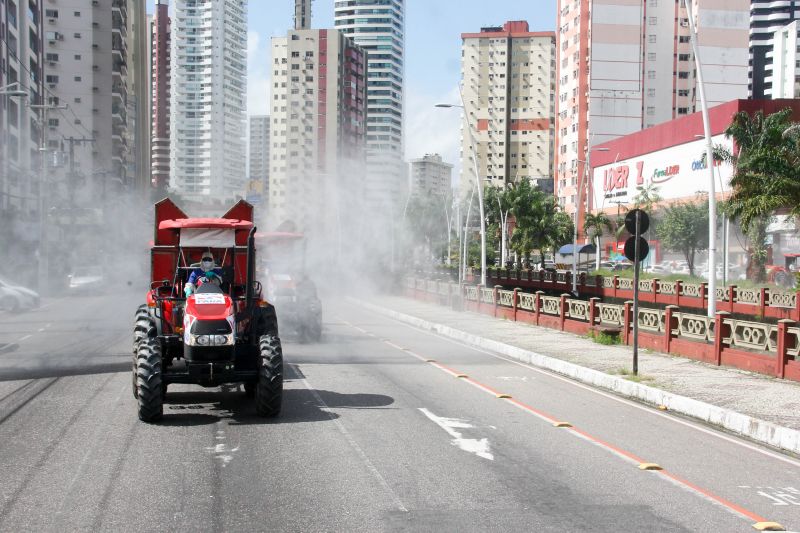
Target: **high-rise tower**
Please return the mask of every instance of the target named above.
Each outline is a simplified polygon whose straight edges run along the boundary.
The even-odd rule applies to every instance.
[[[367,173],[364,185],[365,202],[368,208],[385,210],[389,202],[402,203],[402,192],[407,184],[406,168],[403,163],[404,49],[404,0],[335,0],[335,27],[368,52],[367,83]]]
[[[484,185],[505,186],[521,179],[530,179],[543,190],[552,191],[555,102],[555,32],[530,32],[528,22],[512,21],[501,27],[485,27],[478,33],[462,33],[462,94],[465,108],[462,129],[462,165],[461,186],[462,192],[468,192],[475,183],[474,166],[469,159],[473,155],[472,138],[476,145],[478,171]]]
[[[202,203],[228,203],[244,193],[246,185],[245,107],[246,103],[246,0],[175,0],[171,32],[170,165],[170,188],[187,200]]]
[[[170,23],[168,12],[168,0],[156,0],[155,9],[150,29],[152,53],[151,58],[152,101],[151,116],[151,183],[153,187],[164,192],[169,182],[170,164]]]
[[[774,37],[776,32],[793,21],[800,18],[800,0],[785,0],[781,1],[767,0],[753,0],[750,4],[750,97],[754,99],[760,99],[774,95],[772,90],[774,73],[771,67],[774,60],[781,61],[774,56]]]
[[[296,30],[311,29],[312,11],[311,12],[312,5],[312,0],[295,0],[294,25],[294,29]]]

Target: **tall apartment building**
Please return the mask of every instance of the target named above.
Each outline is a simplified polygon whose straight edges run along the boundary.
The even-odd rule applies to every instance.
[[[295,0],[294,25],[295,30],[311,29],[312,9],[312,0]]]
[[[156,0],[154,11],[150,25],[151,55],[150,59],[151,99],[151,158],[150,181],[152,187],[161,192],[166,191],[169,182],[170,170],[170,85],[171,81],[170,70],[170,18],[168,12],[168,0]]]
[[[259,185],[265,199],[269,197],[270,146],[270,119],[269,115],[254,115],[249,117],[250,124],[249,131],[249,172],[250,188],[253,189],[256,183]]]
[[[622,0],[559,0],[558,11],[559,36],[557,66],[556,167],[555,192],[567,213],[577,214],[578,228],[582,227],[586,193],[587,158],[591,162],[591,147],[639,130],[694,112],[699,106],[694,62],[689,35],[689,25],[684,3],[679,0],[650,0],[633,3]],[[708,104],[712,106],[747,96],[749,5],[748,0],[697,0],[692,3]]]
[[[800,42],[800,21],[796,20],[781,28],[773,34],[772,49],[766,56],[767,62],[765,66],[765,70],[770,88],[765,90],[766,94],[773,99],[780,99],[787,98],[792,99],[800,97],[800,68],[799,64],[800,58],[800,52],[797,47]]]
[[[170,140],[170,188],[187,201],[202,204],[218,203],[227,204],[244,194],[246,183],[245,159],[246,155],[246,47],[247,29],[245,0],[175,0],[171,27]]]
[[[528,22],[511,20],[500,27],[485,27],[478,33],[462,33],[462,95],[464,103],[464,119],[462,125],[462,157],[461,184],[462,194],[468,192],[475,183],[472,142],[474,138],[478,171],[484,185],[502,187],[523,179],[530,179],[545,190],[552,191],[555,102],[555,32],[530,32]]]
[[[749,42],[750,50],[750,98],[759,99],[774,97],[772,89],[774,74],[770,69],[773,59],[773,40],[775,33],[788,24],[795,20],[800,19],[800,0],[751,0],[750,5],[750,38]]]
[[[40,136],[39,111],[30,110],[27,104],[39,104],[43,102],[41,30],[42,1],[16,2],[0,3],[0,226],[11,228],[12,221],[31,216],[38,211],[39,171],[41,160],[38,149]]]
[[[151,111],[149,57],[148,37],[149,27],[144,2],[137,0],[128,0],[128,41],[127,45],[129,58],[128,65],[127,87],[128,97],[127,114],[130,124],[128,130],[127,143],[132,153],[128,160],[128,168],[127,175],[131,177],[131,186],[141,193],[149,189],[151,164],[150,144],[151,134]]]
[[[401,203],[402,192],[406,186],[406,175],[403,159],[404,51],[404,0],[336,0],[334,6],[335,27],[351,38],[368,53],[367,80],[367,175],[364,185],[365,202],[368,208],[385,210],[388,202]]]
[[[144,74],[135,70],[128,47],[129,0],[104,0],[88,3],[82,0],[63,0],[46,6],[44,10],[44,84],[52,102],[67,106],[66,110],[50,114],[47,133],[49,149],[62,153],[60,171],[53,172],[51,187],[53,199],[69,195],[72,202],[80,202],[108,190],[109,184],[133,186],[133,176],[129,175],[129,163],[133,157],[129,130],[135,122],[135,116],[129,116],[129,77]]]
[[[325,230],[333,209],[338,213],[357,212],[358,208],[346,209],[343,204],[360,200],[364,177],[366,94],[366,52],[337,30],[322,29],[318,30],[292,30],[286,37],[272,38],[273,83],[271,104],[269,214],[273,226],[291,219],[299,229],[312,234]]]
[[[439,154],[427,154],[423,157],[410,161],[411,175],[411,194],[418,197],[437,198],[446,198],[452,194],[452,173],[453,165],[445,162]]]

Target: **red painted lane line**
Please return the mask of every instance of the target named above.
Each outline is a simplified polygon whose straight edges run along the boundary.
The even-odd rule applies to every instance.
[[[701,488],[684,479],[680,478],[666,470],[656,471],[656,473],[669,478],[675,482],[682,485],[723,506],[755,522],[769,522],[766,518],[749,511],[733,503]]]
[[[756,522],[767,522],[768,520],[704,489],[665,470],[657,470],[656,473],[670,479],[671,481],[687,488],[703,497],[716,503],[741,516]],[[573,426],[566,429],[583,438],[620,456],[628,459],[639,464],[647,462],[633,454],[595,437],[588,433]],[[464,374],[437,362],[427,359],[387,341],[385,343],[399,350],[425,362],[447,373],[455,376]],[[557,419],[514,398],[505,398],[504,400],[542,419],[555,424]],[[463,380],[493,395],[499,394],[490,387],[470,378],[464,378]],[[353,327],[367,333],[354,325],[348,324]]]
[[[622,456],[626,457],[639,464],[648,462],[631,453],[610,444],[587,433],[586,432],[575,427],[572,427],[567,429],[569,429],[589,440]]]

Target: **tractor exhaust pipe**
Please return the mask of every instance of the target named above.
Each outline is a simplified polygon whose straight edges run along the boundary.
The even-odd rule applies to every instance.
[[[253,305],[254,295],[255,260],[255,244],[254,237],[257,229],[254,225],[248,234],[247,249],[247,261],[246,284],[245,303],[248,310],[252,309]]]

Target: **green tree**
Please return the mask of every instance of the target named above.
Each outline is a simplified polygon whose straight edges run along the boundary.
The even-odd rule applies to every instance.
[[[697,251],[706,249],[708,245],[708,199],[703,202],[692,202],[674,203],[665,209],[659,226],[656,232],[663,246],[668,249],[682,253],[687,262],[690,274],[694,276],[695,255]]]
[[[650,215],[662,200],[662,198],[659,193],[659,187],[652,182],[644,186],[636,186],[637,194],[633,199],[634,207],[638,209],[642,209]]]
[[[614,228],[612,223],[608,216],[602,212],[595,213],[597,214],[590,213],[586,215],[584,222],[584,230],[589,237],[595,242],[596,248],[596,268],[599,269],[600,259],[601,237],[605,231],[612,232]]]
[[[748,269],[748,277],[757,282],[763,282],[766,278],[765,266],[767,257],[766,228],[775,210],[785,208],[793,215],[800,215],[800,152],[797,139],[798,128],[790,123],[791,109],[787,109],[765,116],[761,110],[752,115],[742,111],[736,114],[725,132],[726,136],[733,139],[738,149],[738,155],[717,146],[714,157],[730,163],[734,166],[734,174],[731,180],[732,194],[724,206],[725,211],[731,218],[738,219],[750,242]]]
[[[518,253],[521,257],[526,258],[535,250],[539,250],[542,267],[544,265],[544,255],[546,251],[554,249],[570,241],[572,233],[572,222],[569,216],[561,212],[556,198],[538,189],[528,180],[520,180],[509,189],[509,196],[510,212],[514,217],[516,224],[510,240],[512,249]]]

